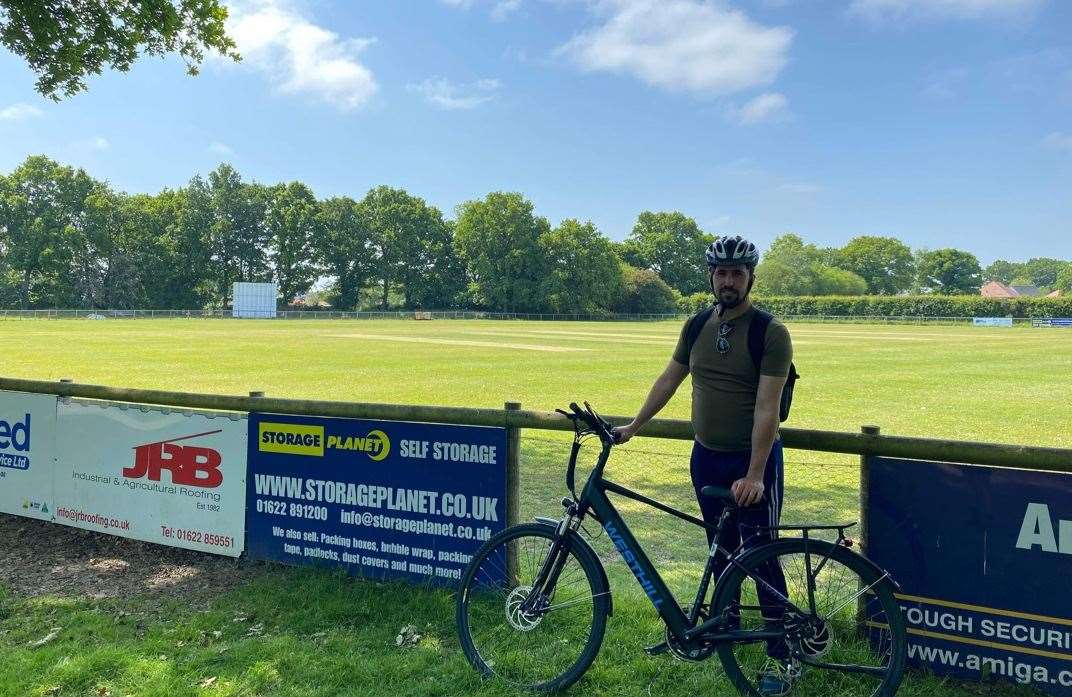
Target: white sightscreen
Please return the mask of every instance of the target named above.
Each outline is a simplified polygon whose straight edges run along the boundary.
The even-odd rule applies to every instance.
[[[273,283],[262,283],[234,282],[233,287],[233,317],[240,318],[276,318],[277,286]]]

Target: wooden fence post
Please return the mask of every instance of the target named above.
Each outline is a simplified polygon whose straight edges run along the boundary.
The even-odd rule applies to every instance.
[[[520,428],[512,425],[508,422],[506,428],[507,449],[506,454],[506,526],[510,527],[519,523],[519,505],[520,493],[519,489],[520,451]],[[507,549],[507,565],[508,581],[513,582],[518,573],[516,544],[510,544]],[[504,403],[507,418],[509,422],[509,412],[521,410],[521,403],[509,401]]]

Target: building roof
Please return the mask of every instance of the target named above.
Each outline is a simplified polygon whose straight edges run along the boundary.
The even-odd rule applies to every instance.
[[[1055,290],[1046,295],[1046,297],[1061,297],[1061,294],[1062,295],[1060,290]]]
[[[1029,296],[1033,297],[1043,295],[1043,293],[1036,285],[1014,285],[1008,286],[1019,295],[1024,296]]]
[[[1016,297],[1020,294],[1016,290],[998,281],[991,280],[981,287],[980,293],[983,297],[998,298],[1003,298]]]

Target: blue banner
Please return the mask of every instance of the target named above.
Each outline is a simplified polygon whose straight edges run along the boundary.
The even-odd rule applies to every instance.
[[[413,423],[256,414],[250,414],[247,492],[247,549],[251,558],[273,560],[290,564],[338,567],[366,576],[448,584],[456,583],[474,551],[506,524],[506,442],[505,429]]]
[[[900,598],[909,631],[909,661],[937,672],[972,679],[1002,679],[1033,686],[1054,695],[1072,695],[1072,475],[872,457],[870,464],[867,556],[889,572],[904,588]]]

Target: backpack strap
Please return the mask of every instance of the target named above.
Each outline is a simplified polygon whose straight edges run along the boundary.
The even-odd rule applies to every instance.
[[[692,316],[688,321],[686,326],[685,335],[687,350],[691,354],[692,349],[698,338],[701,331],[715,310],[715,306],[711,306]]]
[[[756,307],[755,314],[749,326],[747,343],[749,353],[758,372],[761,368],[765,346],[765,338],[768,327],[773,318],[773,315]]]

